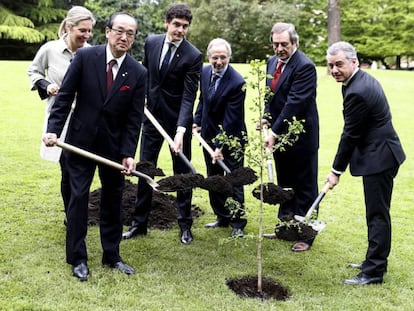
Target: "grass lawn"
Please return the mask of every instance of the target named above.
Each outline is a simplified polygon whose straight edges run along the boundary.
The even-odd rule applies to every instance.
[[[265,301],[238,298],[224,283],[227,278],[257,274],[255,239],[249,238],[227,243],[229,229],[205,230],[202,225],[215,219],[209,205],[207,191],[195,189],[193,203],[199,206],[206,214],[194,221],[193,231],[195,239],[191,245],[183,246],[178,241],[178,227],[167,231],[151,230],[147,237],[121,242],[121,254],[125,261],[137,269],[137,274],[129,277],[100,266],[101,250],[98,227],[89,227],[87,241],[91,276],[88,282],[81,283],[71,276],[71,267],[65,263],[65,231],[59,186],[60,174],[58,165],[44,161],[38,156],[44,107],[36,92],[30,92],[26,72],[29,62],[0,61],[1,80],[0,89],[0,310],[218,310],[413,310],[414,282],[414,237],[412,233],[414,185],[414,165],[411,161],[414,147],[410,137],[414,131],[414,108],[411,90],[414,84],[414,73],[399,71],[372,71],[383,86],[390,102],[394,124],[401,138],[407,157],[396,179],[392,205],[393,241],[388,270],[383,284],[364,287],[343,286],[342,280],[356,275],[356,271],[346,267],[348,263],[363,261],[367,245],[366,228],[361,179],[344,174],[339,185],[325,197],[321,205],[320,219],[329,224],[317,238],[311,251],[297,254],[290,251],[291,242],[268,240],[263,241],[263,273],[289,288],[293,296],[287,301]],[[340,85],[327,75],[325,68],[319,68],[318,90],[321,136],[319,159],[321,188],[332,163],[342,126],[342,105]],[[258,210],[259,203],[249,192],[257,184],[245,187],[248,212],[246,233],[257,234]],[[266,205],[264,219],[265,232],[271,232],[275,223],[277,206]],[[199,173],[205,174],[201,147],[193,140],[193,163]],[[168,152],[163,152],[158,166],[170,176],[171,168]],[[235,65],[246,76],[249,70],[249,65]],[[249,109],[246,120],[250,129],[254,126]],[[248,92],[247,106],[251,105],[252,91]],[[101,187],[96,179],[91,190]]]

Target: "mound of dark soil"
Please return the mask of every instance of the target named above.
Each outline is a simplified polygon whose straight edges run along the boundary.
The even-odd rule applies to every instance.
[[[293,224],[278,224],[275,228],[275,233],[278,239],[289,241],[306,241],[312,239],[316,236],[318,232],[313,229],[312,227],[302,223],[297,222]]]
[[[274,205],[283,203],[292,199],[294,195],[294,193],[293,189],[286,189],[279,186],[273,183],[264,183],[263,186],[263,202]],[[260,195],[261,187],[262,185],[257,185],[252,191],[252,195],[256,198],[260,200]]]
[[[177,224],[177,213],[176,198],[171,195],[154,191],[153,193],[152,208],[149,219],[148,227],[164,230],[162,229],[169,229],[173,227]],[[135,206],[137,188],[137,184],[133,183],[126,179],[122,202],[124,217],[124,225],[129,226],[131,225],[132,218]],[[99,222],[99,216],[101,188],[99,188],[90,193],[89,202],[89,208],[88,225],[97,225]],[[197,206],[193,205],[192,210],[192,214],[194,218],[199,217],[205,213]]]
[[[226,280],[226,285],[238,295],[244,298],[249,298],[272,299],[286,301],[291,295],[288,289],[283,286],[277,282],[269,278],[263,277],[262,280],[262,293],[258,292],[258,280],[257,276],[246,276],[239,279],[230,279]]]
[[[304,241],[312,239],[319,233],[312,228],[312,227],[306,224],[296,221],[293,214],[289,214],[284,217],[275,227],[275,233],[278,239],[289,241]]]

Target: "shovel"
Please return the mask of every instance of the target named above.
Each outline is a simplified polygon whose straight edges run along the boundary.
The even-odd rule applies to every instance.
[[[97,155],[82,149],[58,140],[56,145],[61,148],[77,154],[100,163],[104,164],[119,170],[122,171],[127,169],[121,164],[108,159]],[[131,170],[131,175],[142,178],[151,186],[153,190],[160,192],[159,188],[159,184],[152,179],[152,178],[145,174],[135,170]],[[164,190],[162,191],[169,192],[169,190]]]
[[[218,181],[218,178],[226,180],[236,187],[245,185],[250,184],[257,180],[256,174],[251,168],[247,167],[243,167],[237,168],[232,172],[229,167],[225,164],[223,160],[219,159],[216,161],[226,173],[226,176],[214,176]],[[199,133],[194,134],[198,140],[201,144],[212,157],[214,156],[214,151],[211,147]],[[213,176],[206,178],[209,179],[213,178]]]
[[[163,128],[156,118],[155,118],[147,108],[148,107],[144,107],[144,113],[146,116],[154,126],[164,138],[167,141],[172,149],[175,145],[173,140]],[[179,151],[177,154],[190,169],[193,174],[196,174],[196,171],[194,167],[188,159],[183,152]]]
[[[293,198],[294,192],[292,188],[283,188],[278,185],[274,184],[273,161],[272,159],[267,159],[266,163],[268,172],[268,184],[261,184],[253,189],[252,193],[254,197],[260,200],[260,192],[262,192],[262,196],[263,202],[274,205],[277,204],[281,204]],[[267,137],[268,133],[268,128],[265,124],[262,128],[264,137]],[[266,152],[270,154],[272,153],[272,150],[266,148]]]
[[[211,147],[200,134],[200,133],[195,132],[194,135],[209,154],[213,157],[214,153],[214,151]],[[231,171],[228,167],[224,162],[223,160],[219,159],[216,160],[216,161],[226,173],[231,173]]]
[[[312,214],[313,212],[322,200],[330,188],[330,184],[327,182],[322,189],[308,211],[305,216],[294,215],[295,220],[296,220],[307,225],[312,227],[315,231],[320,232],[326,227],[326,223],[323,222],[319,220],[311,219]]]

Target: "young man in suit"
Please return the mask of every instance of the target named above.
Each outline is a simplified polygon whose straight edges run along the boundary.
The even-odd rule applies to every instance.
[[[143,64],[148,70],[147,108],[158,121],[170,137],[174,137],[174,146],[171,150],[171,154],[174,174],[180,174],[191,173],[191,169],[176,155],[181,151],[187,158],[191,160],[191,131],[194,102],[196,97],[202,64],[202,53],[189,42],[185,37],[192,21],[192,14],[189,8],[183,4],[174,4],[167,10],[165,18],[166,34],[150,36],[145,43]],[[144,180],[140,179],[138,183],[135,211],[131,227],[124,233],[123,238],[128,239],[140,235],[146,235],[152,199],[152,190]],[[149,120],[145,118],[141,138],[140,161],[152,161],[156,165],[164,139],[158,131]],[[180,242],[187,245],[194,239],[191,232],[192,220],[191,206],[192,190],[177,191],[178,217],[178,222],[180,229]]]
[[[204,155],[208,176],[217,175],[224,175],[223,169],[214,161],[218,159],[223,160],[231,171],[243,166],[244,158],[242,154],[240,158],[235,158],[227,147],[221,145],[219,141],[215,140],[216,136],[224,131],[228,135],[239,138],[244,148],[246,131],[244,102],[246,94],[244,89],[245,81],[243,77],[229,64],[232,52],[230,44],[225,39],[217,38],[211,41],[207,48],[207,54],[210,65],[204,66],[201,77],[199,103],[194,117],[193,132],[201,132],[202,136],[214,151],[213,158],[208,151],[204,150]],[[217,192],[209,191],[210,204],[216,216],[216,222],[205,224],[205,228],[212,228],[232,226],[231,237],[244,237],[243,230],[247,223],[247,219],[242,219],[244,212],[244,191],[242,186],[233,188],[233,199],[239,203],[240,207],[235,211],[231,211],[225,204],[227,198]]]
[[[406,158],[397,134],[393,127],[390,109],[385,95],[381,86],[376,79],[367,73],[359,69],[359,64],[355,48],[347,42],[338,42],[331,45],[327,51],[327,61],[331,74],[336,81],[342,83],[344,125],[343,130],[331,171],[327,176],[327,180],[333,188],[339,183],[340,176],[350,164],[350,171],[353,176],[362,176],[365,200],[366,214],[366,219],[368,230],[368,247],[364,261],[360,264],[349,264],[350,267],[359,269],[360,273],[354,278],[345,280],[343,284],[354,285],[364,285],[376,283],[382,283],[384,274],[387,270],[387,260],[391,247],[391,229],[390,206],[394,180],[401,165]]]
[[[122,164],[126,168],[125,175],[135,168],[134,158],[143,114],[147,70],[126,53],[131,47],[137,32],[137,21],[131,16],[125,13],[115,13],[110,19],[105,29],[108,44],[80,49],[71,63],[58,93],[48,121],[47,132],[42,138],[47,146],[54,146],[61,133],[66,119],[71,109],[72,103],[76,96],[76,104],[70,121],[66,138],[66,142]],[[96,168],[96,163],[79,155],[65,151],[67,158],[67,167],[70,183],[70,197],[67,214],[66,253],[66,261],[73,266],[72,274],[82,281],[88,280],[89,275],[85,239],[87,231],[88,203],[89,192]],[[124,177],[119,171],[98,163],[99,175],[102,184],[100,233],[103,251],[102,264],[127,274],[135,274],[134,269],[122,261],[119,252],[119,244],[122,238],[122,229],[121,202],[124,183]]]
[[[284,188],[293,188],[295,195],[292,199],[280,205],[278,215],[279,219],[291,218],[295,215],[305,216],[318,194],[318,185],[317,181],[318,169],[319,125],[319,120],[316,102],[316,96],[317,78],[315,65],[304,53],[299,50],[299,37],[295,29],[294,25],[286,23],[276,23],[272,28],[270,37],[275,55],[268,60],[267,67],[267,74],[274,77],[271,79],[266,79],[266,84],[271,90],[273,94],[265,100],[264,118],[261,122],[269,125],[271,134],[264,140],[267,148],[273,148],[277,135],[287,133],[287,124],[285,120],[291,121],[294,116],[298,120],[305,120],[303,133],[299,135],[299,140],[291,146],[287,146],[285,151],[274,151],[274,156],[278,185]],[[306,241],[298,241],[292,246],[292,251],[307,251],[313,243],[313,239]],[[266,238],[274,238],[276,234],[265,234]]]

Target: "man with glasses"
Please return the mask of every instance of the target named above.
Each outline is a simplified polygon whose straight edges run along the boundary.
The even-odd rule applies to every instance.
[[[268,60],[267,67],[267,74],[274,77],[266,79],[266,84],[271,90],[272,94],[266,98],[262,124],[269,125],[270,133],[265,140],[265,147],[273,148],[279,135],[287,132],[287,124],[285,120],[291,121],[294,116],[298,120],[304,120],[304,132],[300,134],[299,140],[291,146],[287,146],[285,151],[274,151],[273,155],[275,162],[278,185],[284,188],[292,188],[295,194],[292,199],[279,205],[278,218],[284,220],[292,219],[294,215],[304,216],[318,195],[317,177],[318,173],[319,122],[316,100],[317,75],[315,66],[304,53],[299,50],[299,37],[295,29],[294,25],[286,23],[276,23],[272,28],[270,37],[275,55]],[[291,249],[296,252],[308,250],[313,243],[313,239],[305,241],[297,241]],[[275,238],[275,234],[265,234],[266,238]]]
[[[166,34],[156,35],[148,37],[145,43],[143,64],[148,70],[147,106],[151,114],[156,118],[163,128],[174,141],[174,147],[170,149],[174,174],[180,174],[191,173],[191,169],[176,155],[182,151],[187,158],[191,159],[191,132],[193,108],[197,92],[202,64],[202,53],[189,42],[185,38],[192,20],[192,13],[186,4],[174,4],[167,10],[165,18]],[[123,234],[124,240],[140,235],[146,235],[152,199],[152,190],[144,180],[140,179],[138,183],[136,204],[132,224],[129,230]],[[147,118],[144,122],[141,139],[140,161],[150,161],[156,165],[164,138]],[[187,245],[194,239],[191,232],[192,220],[191,206],[192,190],[177,191],[178,217],[178,222],[180,229],[180,242]]]
[[[71,109],[72,103],[76,96],[76,103],[67,131],[66,142],[122,164],[125,168],[124,175],[136,168],[134,160],[143,115],[147,70],[126,53],[132,46],[137,28],[137,21],[130,15],[122,13],[112,15],[105,29],[107,44],[93,47],[79,49],[69,67],[57,96],[48,121],[47,132],[42,139],[47,146],[54,146],[61,133],[66,119]],[[124,177],[119,171],[65,150],[66,164],[69,176],[70,195],[67,213],[66,252],[66,261],[73,266],[71,273],[81,281],[86,281],[89,276],[88,259],[85,240],[87,231],[88,203],[90,187],[97,165],[102,186],[100,213],[100,233],[103,252],[101,261],[103,265],[129,275],[135,273],[134,269],[122,261],[119,252],[119,245],[122,238],[122,221],[121,206]]]

